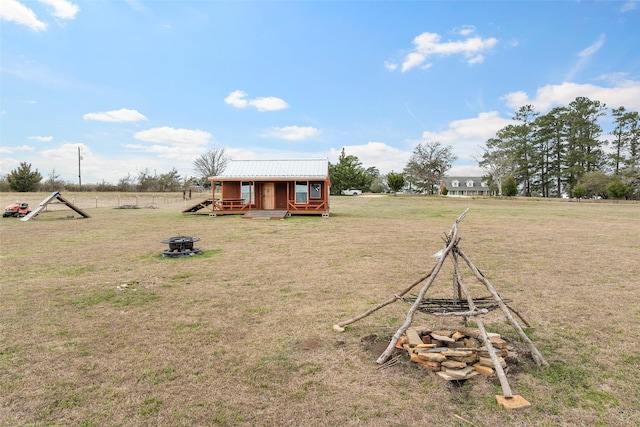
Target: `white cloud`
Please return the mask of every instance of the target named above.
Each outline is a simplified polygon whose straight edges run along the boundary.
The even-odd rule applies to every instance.
[[[627,12],[634,10],[637,8],[639,2],[636,0],[632,0],[625,2],[620,8],[620,12],[624,13]]]
[[[279,98],[275,97],[262,97],[260,98],[256,98],[250,101],[249,100],[249,104],[255,107],[260,111],[271,111],[283,109],[290,107],[285,101]]]
[[[160,143],[166,143],[179,146],[183,149],[183,147],[196,146],[202,146],[208,143],[212,136],[209,132],[199,130],[181,129],[177,129],[169,127],[162,127],[158,128],[154,128],[135,133],[134,137],[139,140],[147,142]]]
[[[303,140],[317,135],[321,132],[316,128],[308,126],[309,127],[291,126],[286,126],[282,127],[275,127],[269,132],[264,135],[270,137],[274,137],[281,138],[287,140],[294,141],[298,141]]]
[[[385,61],[384,64],[385,68],[392,71],[396,70],[398,67],[398,65],[394,63],[387,61]]]
[[[243,98],[248,94],[240,90],[237,90],[230,93],[223,101],[228,104],[237,108],[244,108],[248,106],[248,101]]]
[[[475,33],[475,26],[471,25],[464,25],[466,26],[462,26],[459,30],[458,28],[457,33],[463,36],[468,36],[474,33]]]
[[[528,96],[526,92],[522,91],[515,91],[517,92],[512,92],[505,95],[499,98],[506,101],[506,103],[511,109],[516,110],[520,107],[531,103]]]
[[[573,80],[575,75],[579,73],[588,63],[591,57],[597,53],[601,49],[604,44],[605,40],[605,35],[601,34],[596,42],[576,54],[579,58],[577,62],[565,77],[565,81],[569,81]]]
[[[147,8],[145,7],[141,1],[135,0],[125,0],[125,1],[131,8],[132,9],[139,12],[146,12]]]
[[[365,167],[375,167],[383,174],[391,172],[401,172],[411,156],[411,152],[405,151],[388,145],[382,142],[368,142],[368,144],[344,146],[339,149],[331,148],[329,157],[330,161],[336,164],[340,155],[343,147],[346,155],[355,155]]]
[[[188,164],[191,164],[192,160],[203,152],[203,148],[201,144],[178,145],[162,145],[156,144],[152,145],[130,144],[126,144],[125,147],[132,150],[141,152],[154,154],[162,158],[178,159]]]
[[[66,0],[39,0],[40,2],[49,6],[54,10],[51,13],[51,15],[57,18],[66,19],[74,19],[76,15],[80,9],[77,5],[70,2]]]
[[[18,152],[25,152],[35,151],[35,147],[27,145],[21,145],[23,146],[2,147],[0,147],[0,153],[6,154]]]
[[[34,31],[43,31],[47,29],[47,24],[39,20],[33,10],[15,0],[3,0],[0,9],[0,20],[12,22],[25,26]]]
[[[0,11],[0,20],[12,22],[25,26],[34,31],[43,31],[47,29],[47,24],[39,19],[33,10],[17,0],[2,0]],[[48,6],[51,10],[51,15],[56,18],[65,19],[74,19],[80,9],[77,5],[66,0],[39,0],[39,2]]]
[[[83,144],[77,144],[67,143],[59,146],[59,147],[43,150],[40,153],[41,157],[54,162],[58,160],[62,160],[71,164],[77,164],[78,158],[78,147],[81,147],[83,160],[88,158],[86,157],[90,155],[90,148]]]
[[[84,120],[91,120],[107,122],[135,122],[145,120],[147,120],[147,118],[136,110],[124,109],[103,112],[95,113],[88,113],[82,116]]]
[[[446,173],[447,176],[456,177],[454,176],[461,177],[465,177],[482,176],[487,174],[482,168],[478,166],[464,165],[452,166]]]
[[[438,132],[425,131],[422,135],[422,142],[439,142],[445,145],[451,145],[456,156],[461,160],[470,159],[480,151],[479,147],[483,145],[490,138],[495,137],[496,132],[511,123],[511,120],[500,117],[499,113],[495,111],[481,113],[475,118],[456,120],[449,123],[448,129]]]
[[[246,99],[247,95],[244,91],[237,90],[230,93],[224,100],[224,102],[237,108],[245,108],[251,106],[262,112],[267,111],[272,111],[284,109],[289,107],[288,103],[281,99],[276,97],[260,97],[248,100]]]
[[[578,56],[582,58],[585,57],[589,57],[593,55],[600,50],[600,49],[603,45],[605,40],[605,38],[604,34],[601,34],[597,41],[588,47],[584,49],[578,53]]]
[[[470,58],[468,61],[469,64],[473,64],[482,63],[484,60],[484,56],[482,55],[477,55],[477,56]]]
[[[402,65],[402,73],[421,64],[425,61],[426,57],[422,53],[412,52],[407,55]]]
[[[502,118],[497,111],[479,113],[477,117],[467,119],[455,120],[449,123],[449,128],[441,132],[431,132],[427,131],[423,132],[422,139],[425,141],[438,141],[448,144],[460,139],[467,140],[485,140],[491,137],[495,136],[495,132],[512,122],[510,120]]]
[[[29,136],[28,139],[35,140],[42,142],[49,142],[53,140],[53,137],[51,136]]]
[[[402,65],[402,72],[405,72],[415,67],[420,66],[431,56],[438,56],[461,55],[466,58],[469,64],[476,64],[484,61],[484,57],[481,53],[491,50],[498,42],[497,38],[467,37],[476,30],[471,27],[465,27],[458,32],[466,38],[462,40],[441,42],[441,36],[436,33],[425,32],[417,36],[413,39],[414,48],[406,55]]]
[[[539,88],[531,99],[525,92],[513,92],[502,97],[510,108],[516,110],[522,106],[530,104],[539,112],[544,113],[555,106],[567,105],[578,97],[584,97],[602,102],[613,109],[623,106],[630,110],[640,110],[640,81],[626,80],[616,80],[613,87],[606,87],[590,84],[564,83],[557,85],[549,85]]]

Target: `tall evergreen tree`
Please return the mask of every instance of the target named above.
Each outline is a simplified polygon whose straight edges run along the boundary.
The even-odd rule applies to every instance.
[[[513,120],[520,123],[517,125],[507,126],[506,136],[511,140],[513,154],[516,162],[516,166],[515,173],[520,180],[522,187],[522,194],[528,197],[532,196],[532,187],[534,176],[537,171],[537,165],[539,164],[538,153],[535,149],[535,142],[533,121],[540,114],[535,112],[532,105],[524,105],[514,115]]]
[[[7,180],[11,189],[18,192],[29,192],[36,191],[41,180],[42,180],[42,176],[36,168],[35,172],[31,170],[31,164],[27,164],[26,162],[21,162],[18,168],[11,171],[7,176]]]
[[[569,130],[567,144],[567,161],[568,183],[571,189],[585,173],[597,170],[603,166],[604,160],[603,146],[604,142],[599,140],[602,130],[597,120],[606,114],[606,105],[598,101],[593,101],[585,97],[578,97],[568,105]]]
[[[564,191],[563,184],[563,175],[566,152],[567,125],[566,108],[562,107],[556,107],[546,114],[536,118],[535,123],[537,146],[541,151],[540,155],[541,183],[541,192],[543,197],[561,197]]]
[[[329,169],[331,184],[331,191],[335,194],[339,194],[346,189],[358,189],[363,190],[367,185],[368,176],[362,164],[356,156],[352,155],[346,155],[344,147],[336,165],[330,164]]]
[[[391,192],[396,193],[404,187],[405,183],[405,179],[404,174],[400,173],[396,173],[392,171],[386,175],[386,181],[389,188]]]
[[[638,112],[632,111],[627,111],[623,106],[612,111],[615,127],[612,132],[614,136],[613,147],[613,151],[609,156],[611,160],[615,176],[619,175],[621,167],[630,166],[637,166],[638,139],[640,134],[639,129],[639,122],[640,120]]]

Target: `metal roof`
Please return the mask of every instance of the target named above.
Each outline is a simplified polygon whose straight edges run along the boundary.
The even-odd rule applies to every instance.
[[[326,179],[328,176],[328,159],[299,159],[297,160],[229,160],[225,169],[221,174],[209,179],[234,179],[247,178],[251,179],[266,178]]]

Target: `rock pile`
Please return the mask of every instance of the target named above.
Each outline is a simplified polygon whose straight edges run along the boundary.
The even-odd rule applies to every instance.
[[[410,327],[398,341],[396,347],[407,351],[412,361],[426,369],[435,372],[441,377],[447,380],[465,380],[480,374],[487,376],[494,376],[494,366],[488,350],[484,344],[479,329],[467,327],[456,328],[455,330],[432,330],[427,327]],[[509,365],[518,363],[518,355],[513,349],[498,333],[488,333],[489,340],[503,369]]]

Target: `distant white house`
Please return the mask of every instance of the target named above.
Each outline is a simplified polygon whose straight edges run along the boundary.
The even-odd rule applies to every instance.
[[[487,184],[483,181],[481,177],[445,177],[442,181],[440,187],[440,192],[441,194],[446,186],[447,192],[447,196],[487,196],[492,194]]]

